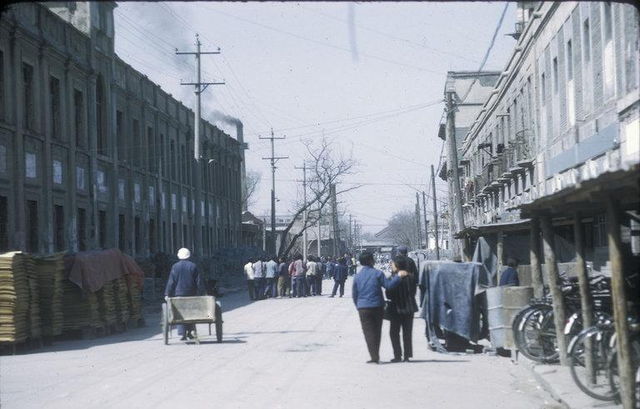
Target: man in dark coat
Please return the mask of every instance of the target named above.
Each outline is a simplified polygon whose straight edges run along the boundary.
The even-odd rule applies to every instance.
[[[499,286],[519,286],[519,279],[517,270],[518,262],[515,258],[509,257],[507,260],[507,269],[504,270],[500,276]]]
[[[408,246],[401,245],[397,249],[399,253],[407,258],[407,272],[413,275],[414,280],[414,284],[417,286],[419,283],[419,276],[418,269],[415,262],[412,258],[408,256]]]
[[[346,264],[346,259],[342,257],[338,259],[338,263],[335,267],[334,272],[334,285],[332,293],[330,297],[335,297],[337,290],[340,289],[340,297],[343,297],[344,291],[345,282],[348,276],[348,268]]]
[[[206,295],[206,290],[204,282],[199,270],[195,264],[188,260],[191,255],[190,251],[185,248],[181,248],[177,254],[179,261],[173,265],[170,273],[165,292],[165,297],[176,297]],[[191,324],[189,325],[178,325],[178,334],[182,336],[180,340],[193,339],[192,331],[195,331],[195,325]]]

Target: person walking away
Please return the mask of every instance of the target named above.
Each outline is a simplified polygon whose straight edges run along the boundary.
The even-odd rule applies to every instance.
[[[255,296],[255,300],[259,300],[263,299],[263,294],[265,287],[265,281],[266,267],[264,262],[264,258],[260,258],[253,264],[254,270]]]
[[[518,260],[512,257],[508,257],[507,262],[507,267],[502,273],[500,277],[499,286],[519,286],[519,279],[517,271]]]
[[[406,271],[402,271],[390,278],[386,278],[382,272],[374,268],[374,258],[372,253],[365,251],[360,256],[359,260],[362,267],[361,270],[355,277],[352,288],[352,295],[353,301],[358,311],[363,332],[369,353],[371,359],[366,363],[379,363],[380,358],[379,352],[384,311],[384,300],[382,292],[382,288],[388,290],[392,290],[400,284],[401,279],[407,275]]]
[[[204,295],[206,294],[205,284],[200,271],[194,263],[188,260],[191,256],[190,251],[186,248],[181,248],[177,254],[179,261],[172,266],[165,291],[165,300],[169,297],[180,297]],[[196,329],[193,323],[188,325],[178,325],[178,334],[182,336],[181,339],[183,341],[194,338],[192,332]]]
[[[301,254],[297,254],[296,259],[294,263],[294,278],[296,289],[296,297],[300,298],[302,297],[306,297],[305,287],[306,283],[306,265]]]
[[[418,269],[415,262],[412,258],[408,256],[408,250],[409,250],[407,246],[403,245],[398,247],[398,250],[399,254],[405,256],[407,259],[407,268],[408,266],[407,272],[411,274],[414,278],[415,285],[418,285],[419,278],[419,274]]]
[[[266,280],[266,287],[263,296],[266,298],[275,298],[277,295],[277,280],[278,268],[277,257],[274,255],[266,264],[266,275],[265,273]]]
[[[277,298],[282,298],[286,296],[287,292],[290,287],[288,284],[289,277],[288,270],[289,265],[284,257],[280,257],[279,260],[278,270],[277,293],[278,294]]]
[[[326,272],[326,263],[324,259],[318,258],[318,271],[316,275],[316,285],[317,295],[322,295],[322,282],[324,278],[324,276]]]
[[[351,264],[351,275],[355,275],[357,270],[357,261],[354,256],[350,254]]]
[[[289,264],[288,269],[289,279],[290,277],[291,289],[289,294],[289,298],[295,298],[297,295],[297,288],[295,278],[295,262],[296,260],[295,255],[292,260]]]
[[[345,253],[346,254],[342,257],[346,260],[347,271],[348,269],[348,275],[352,275],[352,269],[353,263],[352,259],[350,255]]]
[[[406,256],[398,255],[392,260],[392,275],[396,275],[403,271],[407,273],[407,276],[403,277],[397,287],[386,291],[386,296],[389,301],[388,310],[390,321],[390,337],[393,349],[394,357],[390,362],[400,362],[402,359],[402,348],[400,342],[400,331],[402,328],[402,335],[404,351],[404,361],[407,363],[412,356],[412,334],[414,315],[418,308],[415,298],[417,287],[413,278],[408,271],[408,264]]]
[[[248,291],[251,301],[255,300],[254,278],[253,261],[252,259],[249,259],[247,263],[245,264],[244,268],[244,272],[246,279]]]
[[[339,258],[337,264],[334,269],[334,285],[332,293],[330,297],[334,298],[339,287],[340,290],[340,297],[343,297],[344,291],[345,282],[348,276],[348,269],[345,258]]]
[[[333,258],[334,257],[329,256],[327,260],[326,266],[327,274],[329,279],[333,279],[334,277],[335,264]]]
[[[307,264],[306,279],[308,291],[307,295],[316,295],[316,276],[318,268],[318,264],[315,260],[314,256],[310,255],[309,254]]]

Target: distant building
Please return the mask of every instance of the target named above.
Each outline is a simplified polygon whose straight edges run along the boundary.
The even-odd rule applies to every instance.
[[[202,202],[195,203],[193,181],[196,170],[193,158],[193,112],[114,54],[113,2],[25,2],[11,5],[2,15],[0,23],[0,251],[15,249],[38,253],[116,247],[136,257],[147,257],[157,252],[174,253],[184,245],[205,259],[215,252],[238,245],[241,220],[241,178],[242,144],[206,121],[202,121],[203,183]],[[193,217],[200,212],[202,224],[197,226]],[[200,229],[202,242],[195,242],[195,232]]]

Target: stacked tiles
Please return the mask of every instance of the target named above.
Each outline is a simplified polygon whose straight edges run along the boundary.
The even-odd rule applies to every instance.
[[[19,256],[23,259],[24,269],[27,276],[29,284],[29,312],[28,316],[29,326],[29,337],[32,339],[36,339],[40,338],[42,334],[41,327],[40,309],[38,291],[38,284],[37,275],[35,269],[35,261],[32,255],[26,254]]]
[[[12,252],[0,255],[0,342],[7,343],[12,343],[24,341],[29,336],[29,297],[30,293],[29,282],[29,278],[24,268],[24,253],[18,252]]]
[[[107,282],[101,289],[96,292],[96,295],[98,302],[100,317],[102,321],[105,325],[110,325],[115,324],[117,320],[116,311],[116,302],[114,294],[114,289],[113,284],[116,280],[111,281],[113,282]]]
[[[91,327],[97,328],[102,326],[99,313],[99,309],[96,294],[84,294],[78,286],[67,279],[62,281],[63,297],[63,331],[74,330]]]
[[[137,320],[142,318],[141,303],[141,290],[138,286],[136,282],[134,281],[129,288],[129,294],[130,316],[130,320]]]
[[[42,330],[42,334],[46,336],[53,336],[61,334],[63,325],[62,296],[63,289],[62,284],[64,277],[64,266],[63,257],[64,253],[57,253],[40,256],[35,259],[35,268],[39,293],[39,301]]]
[[[124,323],[128,322],[130,317],[128,295],[128,289],[124,278],[121,277],[107,284],[113,285],[113,291],[115,295],[115,304],[116,318],[118,323]]]

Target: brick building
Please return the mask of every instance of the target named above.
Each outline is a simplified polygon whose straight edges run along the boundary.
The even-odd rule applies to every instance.
[[[2,13],[0,28],[0,251],[16,249],[42,253],[67,250],[73,251],[115,247],[141,259],[158,252],[174,253],[179,247],[186,246],[206,260],[216,252],[238,245],[241,220],[241,168],[243,145],[208,122],[201,121],[203,167],[198,170],[193,159],[193,112],[114,54],[113,2],[16,3]],[[202,201],[196,204],[193,180],[195,171],[202,172]],[[195,229],[201,229],[202,243],[195,243]],[[200,212],[201,225],[196,225],[195,212]]]

